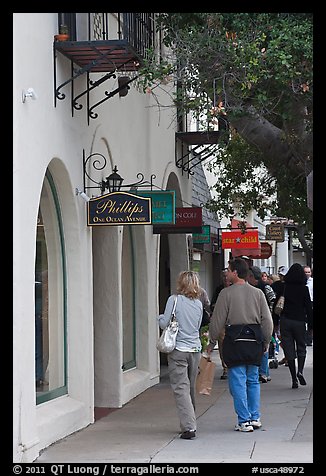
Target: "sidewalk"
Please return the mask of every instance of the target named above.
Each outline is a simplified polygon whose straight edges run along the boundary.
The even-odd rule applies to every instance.
[[[175,405],[167,374],[164,372],[159,384],[147,390],[120,409],[116,410],[84,429],[52,445],[43,451],[35,463],[194,463],[296,463],[313,463],[313,347],[307,347],[307,357],[304,373],[307,385],[292,390],[289,369],[283,365],[270,370],[271,381],[261,385],[262,428],[251,433],[234,432],[236,420],[227,380],[219,380],[222,372],[218,352],[213,352],[212,358],[217,364],[213,391],[211,396],[198,395],[196,404],[197,422],[197,438],[192,440],[181,440],[178,433],[179,428]],[[279,360],[284,356],[280,351]]]

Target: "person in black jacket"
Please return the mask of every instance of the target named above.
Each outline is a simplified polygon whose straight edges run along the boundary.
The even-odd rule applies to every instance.
[[[251,285],[260,289],[264,292],[266,300],[270,309],[271,313],[273,308],[275,297],[274,291],[270,285],[262,280],[262,274],[261,269],[257,266],[250,266],[248,276],[248,281]],[[262,356],[261,364],[259,368],[259,381],[262,383],[266,383],[271,380],[269,373],[269,363],[268,361],[269,353],[268,349]]]
[[[306,321],[312,328],[312,321],[313,317],[312,306],[308,287],[306,285],[306,277],[302,265],[298,263],[294,263],[289,269],[284,278],[284,282],[282,288],[276,293],[275,304],[284,292],[285,303],[280,318],[280,328],[282,347],[287,360],[292,379],[292,388],[298,388],[298,380],[301,385],[306,385],[303,373],[306,355],[306,346],[305,339]],[[296,357],[298,362],[298,372],[296,372]]]

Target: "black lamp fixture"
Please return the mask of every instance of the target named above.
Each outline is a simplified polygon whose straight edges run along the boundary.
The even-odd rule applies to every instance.
[[[157,177],[153,173],[150,177],[150,182],[145,180],[144,181],[144,176],[141,172],[137,174],[138,181],[133,183],[129,184],[122,185],[124,180],[118,173],[118,169],[116,165],[114,167],[112,173],[100,182],[98,182],[92,179],[86,170],[86,167],[89,160],[93,158],[93,159],[90,163],[95,170],[103,170],[107,164],[107,160],[103,154],[97,153],[93,153],[86,157],[85,156],[85,150],[83,150],[83,161],[84,183],[84,193],[87,189],[94,188],[100,189],[102,194],[104,194],[105,190],[109,190],[109,193],[119,192],[121,188],[125,188],[131,190],[129,191],[135,190],[139,187],[142,188],[150,186],[150,190],[153,190],[153,180]],[[92,182],[96,184],[96,186],[86,186],[86,177]],[[94,158],[96,156],[100,157],[94,160]]]
[[[112,173],[107,177],[105,181],[102,181],[102,190],[103,192],[106,189],[108,189],[110,193],[115,192],[119,192],[122,185],[122,183],[124,179],[117,173],[118,171],[116,164],[115,166]],[[103,186],[104,188],[104,190],[103,190]]]

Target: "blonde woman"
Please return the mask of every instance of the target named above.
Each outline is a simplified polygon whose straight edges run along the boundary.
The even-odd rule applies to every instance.
[[[177,293],[176,318],[179,324],[179,329],[176,341],[176,347],[172,352],[168,354],[168,362],[170,383],[174,394],[180,425],[181,433],[180,438],[185,439],[191,439],[196,437],[195,394],[195,384],[199,365],[201,346],[199,331],[201,323],[203,311],[203,305],[200,299],[201,291],[198,274],[191,271],[182,271],[177,278]],[[175,295],[171,295],[167,301],[164,313],[159,316],[158,319],[160,328],[163,329],[168,325],[170,318],[175,298]]]

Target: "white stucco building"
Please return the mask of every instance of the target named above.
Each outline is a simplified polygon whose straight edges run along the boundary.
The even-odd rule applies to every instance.
[[[119,407],[160,380],[160,357],[155,347],[158,331],[156,316],[162,309],[180,271],[189,267],[187,234],[164,235],[154,234],[151,225],[89,227],[86,223],[86,203],[75,188],[98,197],[100,189],[83,188],[95,185],[83,172],[83,159],[95,154],[93,159],[107,158],[106,166],[95,168],[87,161],[87,174],[100,184],[111,172],[116,164],[125,184],[135,182],[140,171],[148,181],[153,174],[156,190],[174,190],[177,208],[191,203],[192,191],[191,177],[176,166],[177,142],[174,134],[178,129],[173,108],[158,109],[153,95],[139,91],[134,80],[129,85],[130,89],[110,95],[121,83],[121,76],[127,81],[137,75],[138,61],[147,46],[160,47],[154,25],[154,14],[116,13],[101,14],[15,13],[13,17],[13,178],[14,191],[13,268],[14,307],[13,326],[14,389],[13,394],[13,462],[33,462],[42,448],[94,422],[95,412]],[[70,37],[68,42],[53,42],[62,21],[68,24]],[[137,23],[139,44],[131,44],[132,30]],[[174,85],[162,85],[156,92],[159,97],[167,87],[170,93]]]

